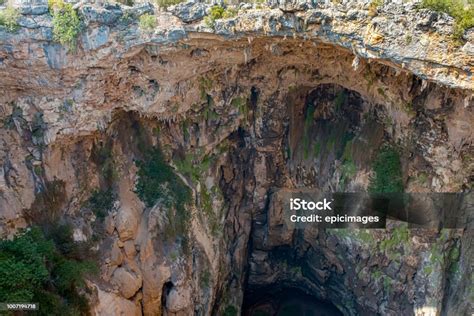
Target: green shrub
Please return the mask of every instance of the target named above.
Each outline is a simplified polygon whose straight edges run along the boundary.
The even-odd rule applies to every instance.
[[[223,315],[226,316],[237,316],[238,314],[238,310],[235,306],[231,305],[228,305],[225,309]]]
[[[101,219],[105,218],[112,209],[115,199],[115,195],[111,188],[107,190],[95,190],[87,201],[87,205],[92,212],[97,216],[97,218]]]
[[[73,8],[72,4],[66,3],[62,0],[52,0],[48,1],[50,12],[53,18],[52,20],[53,26],[53,39],[58,42],[72,50],[75,50],[77,45],[77,39],[81,31],[82,27],[82,23],[77,12]]]
[[[9,32],[13,32],[17,30],[19,26],[18,25],[17,21],[20,15],[18,10],[10,6],[9,6],[2,11],[0,11],[0,25],[5,27]]]
[[[147,31],[151,31],[155,29],[157,25],[156,18],[156,16],[147,13],[142,15],[139,18],[139,25],[140,29]]]
[[[182,160],[178,160],[175,162],[178,170],[182,174],[188,177],[193,181],[196,182],[200,181],[202,174],[208,170],[211,165],[212,161],[212,157],[206,156],[202,157],[196,153],[188,153]]]
[[[216,5],[211,8],[209,15],[205,17],[204,21],[207,26],[211,28],[214,28],[216,20],[222,18],[222,16],[225,10],[224,8],[218,5]]]
[[[468,0],[468,6],[465,5],[465,1],[459,0],[423,0],[420,7],[432,10],[439,12],[443,12],[453,17],[455,21],[454,37],[458,39],[461,38],[465,30],[469,28],[474,27],[474,0]]]
[[[46,237],[42,230],[37,227],[33,227],[29,230],[21,232],[12,240],[0,240],[0,297],[2,301],[17,302],[38,302],[41,307],[37,315],[54,315],[87,314],[89,310],[86,297],[79,293],[84,286],[84,275],[98,272],[94,263],[72,259],[60,251],[58,246],[63,246]],[[69,242],[73,237],[69,236]]]
[[[160,149],[154,148],[145,153],[144,159],[140,161],[136,161],[136,164],[139,169],[137,173],[138,179],[136,186],[136,192],[140,198],[148,207],[152,207],[159,201],[170,207],[173,206],[182,209],[187,202],[190,201],[191,195],[190,190],[180,178],[175,174],[173,169],[165,162]]]
[[[170,239],[179,235],[184,238],[187,230],[189,219],[189,215],[186,209],[186,204],[190,202],[192,197],[190,189],[164,160],[163,156],[159,148],[153,148],[144,153],[144,159],[136,162],[138,169],[138,180],[136,184],[135,192],[148,208],[159,202],[164,206],[167,213],[169,222],[164,231],[165,236]]]
[[[228,8],[223,12],[222,17],[224,19],[231,18],[237,15],[238,11],[236,9],[230,8]]]
[[[399,192],[403,192],[404,189],[403,184],[400,156],[396,149],[389,147],[384,147],[378,154],[373,164],[374,176],[370,179],[369,192],[380,193]]]

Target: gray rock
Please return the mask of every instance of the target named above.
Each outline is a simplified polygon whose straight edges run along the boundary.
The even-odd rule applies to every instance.
[[[108,5],[102,8],[90,5],[85,5],[80,8],[80,12],[84,18],[85,23],[88,24],[95,22],[96,23],[108,25],[112,25],[121,17],[123,13],[121,7],[117,5]]]
[[[46,14],[48,11],[48,4],[47,0],[14,0],[13,2],[13,6],[19,9],[20,13],[26,15],[39,15]]]
[[[47,14],[49,9],[47,5],[33,5],[31,6],[27,6],[19,7],[21,14],[28,15],[40,15]]]
[[[332,17],[326,14],[326,12],[322,10],[321,11],[317,10],[319,11],[310,11],[310,12],[306,19],[306,23],[309,24],[325,24],[329,23],[332,19]]]
[[[269,0],[268,5],[272,8],[278,8],[286,12],[304,11],[310,9],[314,9],[321,3],[325,1],[315,0]]]
[[[154,12],[154,6],[149,3],[142,3],[144,4],[136,5],[133,7],[126,7],[122,8],[123,14],[125,16],[133,18],[137,18],[142,15],[147,13],[149,14],[153,14]]]
[[[474,44],[472,42],[468,42],[462,47],[462,51],[469,55],[470,55],[474,56]]]
[[[18,25],[22,27],[28,28],[30,29],[39,28],[39,26],[34,19],[26,16],[20,16],[20,17],[17,21]]]
[[[245,2],[241,3],[240,2],[239,8],[243,10],[248,10],[253,8],[252,4],[248,3],[243,3]]]
[[[47,59],[47,62],[51,69],[60,69],[64,67],[64,66],[67,62],[66,49],[62,45],[56,44],[44,44],[43,47],[44,52]]]
[[[168,7],[168,11],[179,18],[184,22],[187,23],[193,22],[202,19],[206,14],[206,9],[211,6],[204,3],[197,3],[192,0],[186,2],[180,3],[169,8]]]
[[[96,28],[90,29],[89,28],[88,32],[84,33],[81,38],[82,39],[82,43],[85,50],[93,50],[98,48],[106,44],[108,40],[109,36],[109,27],[107,26],[102,25]]]

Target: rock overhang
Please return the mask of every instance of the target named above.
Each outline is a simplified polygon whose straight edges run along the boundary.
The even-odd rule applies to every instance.
[[[130,7],[119,4],[105,4],[101,5],[78,1],[75,5],[83,19],[85,27],[80,38],[80,48],[87,54],[99,51],[103,54],[114,54],[117,61],[123,56],[132,54],[135,48],[151,45],[163,46],[175,46],[181,43],[190,44],[189,40],[199,38],[205,39],[210,36],[221,41],[235,41],[240,39],[269,38],[296,38],[301,41],[309,41],[320,42],[342,47],[349,50],[357,57],[389,64],[394,67],[411,72],[423,79],[453,88],[473,90],[474,55],[471,50],[474,35],[471,29],[465,32],[466,42],[460,46],[449,37],[453,26],[452,18],[446,15],[416,9],[415,4],[399,5],[389,4],[380,9],[376,16],[370,16],[367,12],[367,3],[353,2],[343,5],[316,3],[309,1],[279,1],[259,9],[254,7],[239,10],[235,17],[216,20],[214,28],[207,27],[202,17],[211,5],[190,1],[169,8],[169,12],[159,11],[151,4],[145,3]],[[41,43],[52,46],[51,18],[47,11],[34,9],[45,6],[46,1],[37,1],[33,3],[16,3],[23,13],[19,21],[21,29],[15,33],[7,33],[4,29],[0,29],[0,38],[3,54],[11,55],[11,48]],[[152,14],[155,12],[157,23],[155,30],[146,31],[139,29],[138,17],[146,13]],[[183,18],[182,9],[200,12],[195,19]],[[22,59],[31,60],[39,57],[27,53]],[[67,53],[73,58],[73,53]]]

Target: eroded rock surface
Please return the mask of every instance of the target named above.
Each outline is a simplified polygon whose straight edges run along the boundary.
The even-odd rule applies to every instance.
[[[345,315],[414,315],[430,309],[434,314],[461,315],[470,309],[469,301],[458,302],[473,286],[462,275],[471,275],[472,237],[467,232],[404,231],[398,223],[390,223],[390,231],[351,231],[295,230],[285,227],[277,197],[280,192],[306,186],[326,191],[365,191],[369,184],[372,162],[381,145],[390,144],[400,147],[405,188],[410,192],[454,192],[472,190],[473,152],[473,62],[471,29],[463,46],[456,46],[449,35],[454,22],[447,16],[413,8],[413,3],[381,6],[375,16],[369,15],[367,4],[352,2],[342,5],[278,1],[260,9],[250,6],[231,19],[217,20],[212,30],[201,19],[208,5],[185,3],[156,14],[158,26],[151,33],[138,29],[137,16],[155,10],[148,4],[136,6],[77,4],[86,26],[74,53],[52,41],[51,20],[42,2],[22,7],[21,28],[16,34],[0,30],[0,117],[5,124],[0,129],[0,231],[5,237],[32,222],[25,215],[36,209],[54,212],[81,229],[81,238],[96,239],[102,273],[89,285],[97,290],[91,299],[93,312],[99,315],[220,315],[240,312],[245,297],[265,288],[294,288],[337,306]],[[160,148],[165,161],[192,192],[192,201],[180,210],[159,201],[151,207],[138,198],[136,186],[140,164],[152,148]],[[106,188],[113,190],[116,202],[102,220],[86,206],[93,191]],[[38,198],[43,193],[55,191],[58,197],[52,201]],[[394,232],[404,237],[397,244],[388,243]],[[355,169],[347,175],[347,153]],[[449,256],[457,248],[458,259]],[[181,220],[180,211],[190,215]]]

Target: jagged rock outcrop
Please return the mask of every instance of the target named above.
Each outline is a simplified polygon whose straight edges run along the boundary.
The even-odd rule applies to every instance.
[[[453,303],[470,290],[461,276],[471,274],[472,237],[462,233],[411,232],[407,237],[395,222],[392,229],[405,236],[398,245],[386,246],[391,232],[338,232],[313,229],[295,230],[284,227],[275,197],[279,192],[305,186],[328,191],[365,191],[371,175],[371,164],[382,143],[401,147],[405,187],[410,192],[454,192],[472,189],[473,153],[473,30],[467,30],[462,46],[451,40],[453,20],[447,15],[414,9],[414,3],[384,5],[370,14],[367,3],[328,4],[303,1],[271,1],[268,6],[244,5],[234,18],[216,20],[212,29],[201,19],[210,6],[203,3],[184,3],[156,13],[157,27],[151,31],[139,29],[138,16],[155,11],[150,3],[127,7],[117,4],[76,3],[85,27],[79,38],[77,52],[53,42],[51,17],[43,0],[21,6],[20,31],[11,34],[0,28],[0,116],[4,123],[0,131],[0,234],[7,236],[30,223],[24,213],[33,208],[53,209],[48,205],[39,205],[35,199],[43,192],[51,192],[51,183],[64,183],[54,206],[67,221],[71,221],[88,240],[97,239],[102,274],[89,285],[97,290],[91,299],[93,312],[100,315],[219,315],[241,311],[245,293],[256,293],[264,287],[293,287],[322,300],[333,302],[346,315],[445,313],[462,315],[470,308],[469,302]],[[148,150],[159,146],[167,163],[192,192],[192,198],[183,211],[190,216],[181,223],[180,209],[162,202],[149,206],[139,198],[136,185],[141,161],[146,161]],[[107,187],[115,191],[115,203],[103,220],[89,211],[86,203],[95,190]],[[355,169],[348,177],[343,166],[346,146]],[[462,259],[439,254],[449,253],[456,248]],[[307,118],[309,103],[317,109]],[[453,289],[461,289],[454,298]]]

